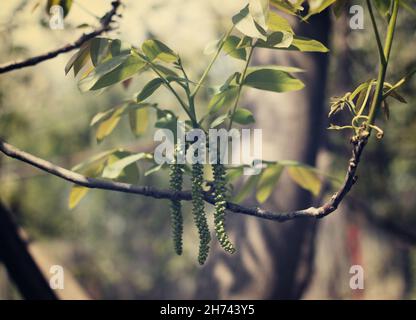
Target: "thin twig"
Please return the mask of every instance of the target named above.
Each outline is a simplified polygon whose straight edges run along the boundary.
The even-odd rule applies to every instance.
[[[1,140],[0,141],[0,151],[10,157],[26,163],[48,173],[73,183],[87,188],[108,190],[141,195],[154,198],[161,199],[181,200],[188,201],[192,200],[192,196],[190,191],[175,192],[168,190],[159,189],[148,186],[135,186],[130,184],[86,177],[80,174],[58,166],[21,150]],[[345,179],[340,189],[325,203],[319,207],[312,207],[305,209],[287,212],[278,213],[262,209],[258,207],[247,207],[237,204],[231,202],[227,202],[227,209],[232,212],[280,222],[284,222],[290,220],[298,218],[322,218],[334,212],[357,180],[356,173],[362,152],[368,140],[365,138],[360,140],[352,142],[353,146],[352,158],[350,160]],[[206,192],[203,199],[208,203],[215,204],[215,200],[211,193]]]
[[[111,3],[112,5],[112,9],[106,13],[101,21],[101,26],[89,33],[84,34],[77,40],[71,44],[68,44],[62,47],[52,51],[36,56],[27,59],[22,61],[8,64],[0,67],[0,74],[6,73],[15,70],[36,65],[44,61],[52,59],[61,54],[66,53],[79,48],[87,41],[104,33],[105,32],[112,30],[111,23],[119,8],[121,4],[121,0],[116,0]]]

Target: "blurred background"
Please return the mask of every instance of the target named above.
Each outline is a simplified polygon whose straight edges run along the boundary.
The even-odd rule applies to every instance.
[[[74,210],[67,209],[70,184],[17,161],[0,156],[0,199],[12,212],[14,221],[18,224],[34,258],[48,278],[51,265],[62,265],[65,272],[65,289],[55,292],[63,299],[170,299],[193,298],[392,299],[411,299],[416,297],[416,213],[416,139],[416,99],[414,95],[416,84],[414,80],[401,90],[408,104],[391,103],[390,121],[379,120],[386,136],[380,141],[371,138],[358,173],[358,183],[337,212],[319,221],[292,221],[282,224],[234,214],[228,215],[227,225],[238,250],[230,257],[214,245],[206,267],[197,265],[197,233],[192,223],[189,207],[185,206],[185,248],[183,256],[177,257],[172,249],[168,201],[111,192],[92,190]],[[307,24],[293,21],[297,34],[319,39],[331,49],[330,54],[308,54],[258,49],[253,64],[279,64],[303,67],[307,72],[302,76],[307,88],[297,93],[274,94],[244,89],[244,102],[256,115],[256,128],[263,128],[263,158],[267,160],[300,160],[342,179],[350,156],[349,135],[328,130],[329,97],[344,94],[377,74],[376,46],[367,14],[363,30],[351,30],[349,26],[350,15],[347,10],[337,20],[327,11],[315,17]],[[68,53],[36,66],[0,75],[0,136],[19,148],[60,165],[68,169],[101,151],[120,146],[136,152],[148,150],[153,140],[153,129],[138,139],[131,135],[126,118],[108,139],[98,145],[89,123],[93,115],[133,96],[150,78],[134,79],[128,88],[118,85],[99,94],[81,93],[72,75],[65,76],[64,67],[72,54]],[[245,5],[246,1],[149,0],[145,1],[125,0],[118,28],[109,35],[139,46],[148,37],[160,39],[180,54],[192,79],[197,79],[211,57],[203,54],[206,45],[219,38],[231,25],[231,17]],[[76,28],[83,23],[94,24],[110,7],[110,1],[74,0],[63,30],[50,30],[44,3],[37,7],[38,0],[14,0],[0,3],[0,63],[18,61],[69,43],[88,30]],[[393,50],[388,82],[396,82],[416,65],[416,18],[409,13],[401,12]],[[307,207],[318,202],[308,192],[299,189],[285,175],[265,207],[276,211]],[[218,85],[242,65],[228,57],[221,57],[214,68],[209,84]],[[23,298],[0,263],[0,299],[19,299]],[[365,290],[352,290],[349,285],[352,265],[362,265],[365,276]],[[168,187],[167,173],[160,172],[149,177],[142,176],[138,184]],[[156,99],[168,107],[177,108],[169,94],[161,90]],[[246,202],[253,206],[254,197]],[[209,101],[201,99],[200,107]],[[364,1],[350,2],[364,5]]]

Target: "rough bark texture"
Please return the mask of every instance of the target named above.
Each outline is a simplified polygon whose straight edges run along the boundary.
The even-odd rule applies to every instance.
[[[207,265],[199,271],[199,282],[196,294],[197,298],[241,299],[245,298],[260,299],[299,299],[307,286],[312,273],[314,250],[314,240],[317,226],[315,221],[300,220],[281,225],[277,223],[260,221],[252,218],[234,217],[231,215],[227,217],[227,226],[238,250],[234,256],[229,256],[216,246],[212,252]],[[283,94],[270,94],[266,92],[251,90],[247,93],[247,100],[254,108],[257,128],[263,128],[263,158],[267,160],[294,159],[314,165],[323,134],[324,125],[322,121],[325,108],[325,89],[328,61],[328,54],[306,54],[279,51],[259,50],[255,56],[254,63],[290,65],[299,67],[308,71],[302,76],[307,88],[302,91]],[[309,194],[295,186],[284,175],[278,189],[266,206],[286,210],[307,206],[312,200]],[[311,20],[308,24],[299,25],[297,29],[298,34],[317,39],[327,44],[330,30],[330,19],[327,11]]]

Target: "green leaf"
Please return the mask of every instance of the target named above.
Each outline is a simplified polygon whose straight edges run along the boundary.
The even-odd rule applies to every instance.
[[[120,117],[112,117],[107,120],[101,122],[96,131],[96,138],[97,142],[100,142],[112,132],[119,122],[120,121]]]
[[[225,90],[218,93],[213,96],[208,104],[208,109],[210,113],[214,113],[223,108],[225,109],[231,105],[237,96],[238,92],[238,87],[236,86],[230,86]]]
[[[109,74],[118,67],[123,64],[123,62],[127,60],[128,56],[120,56],[109,60],[99,65],[88,74],[88,76],[83,79],[79,82],[79,86],[82,91],[87,91],[92,89],[97,82],[105,76]]]
[[[148,109],[146,108],[140,108],[138,109],[129,111],[129,120],[131,131],[132,131],[134,135],[139,136],[145,133],[147,129],[148,125]]]
[[[387,96],[389,96],[402,103],[407,104],[407,100],[400,94],[395,90],[391,90]]]
[[[91,40],[90,41],[90,52],[91,60],[94,66],[99,66],[97,65],[101,64],[110,58],[111,58],[110,49],[111,40],[107,38],[104,38],[98,37]]]
[[[253,175],[251,176],[250,176],[243,186],[239,191],[235,197],[234,196],[233,201],[237,203],[241,203],[245,198],[251,194],[256,187],[259,179],[260,177],[260,175]]]
[[[144,103],[136,103],[130,101],[119,105],[106,111],[96,114],[93,118],[90,125],[93,126],[97,126],[96,134],[96,138],[99,143],[112,132],[119,122],[123,115],[128,114],[137,110],[155,106],[154,104]],[[147,116],[146,118],[146,124],[147,122]],[[138,128],[137,130],[142,130]]]
[[[122,105],[113,111],[114,112],[97,114],[93,119],[91,123],[94,124],[98,124],[96,131],[96,138],[97,142],[100,142],[112,132],[119,122],[126,108],[125,104]]]
[[[119,65],[111,71],[105,74],[97,80],[94,84],[89,90],[96,90],[104,88],[123,81],[127,79],[140,72],[145,70],[146,64],[141,58],[135,55],[130,55]],[[100,64],[96,70],[101,66]],[[112,59],[118,59],[117,58]]]
[[[265,48],[274,49],[278,49],[282,48],[284,49],[288,48],[292,45],[294,40],[294,36],[292,33],[283,31],[283,32],[278,31],[280,32],[274,32],[267,37],[266,41],[260,40],[256,43],[256,46]]]
[[[76,207],[79,203],[85,196],[89,190],[88,188],[76,185],[74,185],[71,189],[69,196],[68,203],[69,210],[70,209],[72,209]]]
[[[270,165],[265,169],[263,171],[259,180],[257,184],[256,198],[259,203],[262,203],[266,201],[272,193],[280,177],[284,167],[278,163],[274,165]]]
[[[214,128],[218,126],[224,122],[229,116],[228,114],[223,114],[218,117],[211,123],[210,128]]]
[[[266,35],[264,30],[261,30],[261,26],[257,25],[253,18],[250,14],[249,10],[249,6],[247,5],[237,14],[232,18],[232,20],[236,28],[237,29],[242,33],[250,37],[264,39],[262,40],[266,40]]]
[[[327,52],[330,50],[320,42],[316,40],[306,38],[292,35],[288,32],[284,33],[275,32],[270,35],[266,40],[260,40],[256,43],[258,47],[273,49],[284,49],[296,51],[307,52]],[[291,41],[290,45],[286,48],[286,44]]]
[[[97,154],[72,168],[73,171],[79,172],[88,177],[96,177],[101,176],[103,171],[105,167],[108,163],[112,159],[130,154],[126,152],[114,149]],[[74,185],[71,190],[69,197],[68,204],[69,208],[72,209],[77,205],[86,194],[89,190],[88,188],[76,185]]]
[[[146,153],[137,153],[139,154],[134,154],[115,161],[106,166],[103,171],[102,176],[104,178],[110,179],[114,179],[118,178],[126,167],[135,163],[139,160],[144,158],[147,156]]]
[[[277,92],[281,92],[294,91],[300,90],[304,88],[303,82],[295,78],[286,72],[278,70],[270,69],[258,69],[251,72],[247,73],[246,77],[243,83],[244,85],[262,90]]]
[[[232,182],[242,176],[244,172],[244,166],[237,166],[235,167],[230,167],[227,169],[226,180],[228,182]]]
[[[269,0],[249,0],[249,11],[251,15],[254,20],[259,26],[265,30],[267,30],[267,24],[269,13]]]
[[[161,65],[157,63],[153,63],[153,66],[165,77],[178,77],[178,74],[173,70],[165,66]]]
[[[311,16],[317,14],[321,12],[330,6],[338,0],[310,0],[308,1],[309,5],[309,11],[305,19],[307,19]]]
[[[267,22],[268,30],[274,32],[284,31],[285,32],[293,33],[293,30],[288,20],[282,17],[275,12],[274,11],[270,11],[269,13]]]
[[[297,183],[301,187],[311,192],[314,196],[318,196],[321,190],[322,182],[314,171],[306,167],[300,166],[292,166],[287,168],[289,174],[293,181]]]
[[[169,83],[174,82],[175,82],[181,85],[186,84],[186,83],[195,85],[196,83],[191,80],[182,77],[172,76],[167,76],[166,79]]]
[[[246,49],[244,48],[237,49],[239,48],[237,48],[241,41],[240,37],[234,36],[233,35],[228,37],[227,38],[224,43],[223,48],[224,52],[234,58],[246,61]]]
[[[364,91],[364,92],[367,91],[367,90],[369,86],[374,80],[371,79],[365,82],[360,84],[351,94],[350,98],[351,100],[355,99],[356,96],[360,94],[360,93]]]
[[[303,0],[292,1],[284,0],[270,0],[270,4],[279,10],[286,13],[293,15],[298,15],[299,12],[303,11],[303,5],[302,7]]]
[[[130,44],[126,42],[124,42],[118,39],[115,39],[111,41],[110,48],[110,52],[112,57],[118,56],[121,55],[127,55],[131,53],[132,48]]]
[[[254,117],[250,110],[242,108],[238,108],[235,112],[233,116],[233,121],[239,124],[246,125],[256,122],[255,121]]]
[[[89,41],[90,45],[90,54],[92,63],[95,67],[109,60],[118,56],[129,56],[132,52],[132,48],[130,44],[126,42],[122,42],[121,40],[117,39],[112,40],[112,39],[97,37]]]
[[[67,75],[70,70],[74,67],[74,73],[76,77],[77,73],[75,70],[74,64],[78,61],[78,66],[79,66],[78,71],[81,69],[84,64],[85,63],[81,63],[81,61],[84,62],[84,59],[87,55],[89,58],[89,42],[85,42],[80,48],[70,59],[67,63],[65,67],[65,74]]]
[[[116,111],[118,112],[117,116],[119,116],[124,112],[126,103],[123,103],[117,106],[102,112],[97,113],[92,119],[90,123],[90,126],[93,126],[97,124],[101,123],[106,120],[107,120],[113,116]]]
[[[132,163],[125,166],[114,179],[117,181],[134,184],[139,180],[139,171],[138,167],[136,163]],[[107,160],[106,165],[102,174],[103,177],[105,169],[112,166],[116,163],[126,158],[133,156],[132,152],[122,150],[118,150],[109,155]]]
[[[146,40],[142,45],[142,49],[145,55],[152,61],[156,59],[169,63],[174,62],[178,60],[178,57],[170,48],[160,41],[156,40]]]
[[[78,25],[74,28],[79,29],[81,29],[93,27],[89,24],[87,23],[82,23]]]
[[[224,84],[220,87],[220,92],[230,89],[232,89],[232,87],[234,87],[238,85],[240,80],[241,74],[240,72],[236,72],[234,73],[228,77]]]
[[[261,65],[263,66],[259,66],[249,67],[247,70],[247,74],[259,70],[265,69],[281,71],[288,73],[301,73],[305,72],[305,70],[300,68],[288,66],[268,65]]]
[[[163,80],[160,78],[155,78],[146,84],[142,90],[137,96],[136,100],[139,102],[146,100],[149,97],[163,84]]]
[[[266,48],[275,49],[283,49],[296,51],[307,52],[322,52],[324,53],[330,50],[320,42],[316,40],[306,38],[292,35],[293,37],[292,41],[289,47],[285,47],[286,43],[291,39],[289,38],[284,38],[284,36],[289,37],[290,33],[285,34],[273,33],[264,41],[258,40],[257,46]]]
[[[79,57],[74,62],[73,67],[74,77],[76,77],[79,73],[86,65],[90,65],[91,61],[90,52],[88,46],[86,49],[82,51]],[[85,72],[89,72],[88,70]]]
[[[303,52],[329,52],[329,49],[324,45],[320,42],[316,40],[310,39],[304,37],[294,36],[293,42],[289,48],[291,50],[295,50]]]
[[[107,38],[97,37],[89,41],[90,45],[90,50],[91,60],[94,66],[97,66],[107,61],[112,58],[119,56],[126,56],[131,54],[132,48],[130,44],[117,39],[112,40]]]
[[[353,104],[351,107],[356,114],[363,106],[365,102],[367,105],[368,99],[368,98],[370,94],[369,89],[370,89],[368,86],[367,90],[364,91],[364,90],[359,93],[357,100],[355,104],[355,109]],[[337,110],[334,110],[334,112],[331,112],[331,115],[337,112]]]
[[[248,36],[243,36],[240,41],[240,42],[237,47],[238,49],[242,48],[246,48],[251,47],[253,42],[253,38],[252,38]]]
[[[70,170],[74,171],[79,172],[86,176],[91,177],[95,177],[100,176],[104,167],[104,165],[109,155],[116,151],[115,149],[107,151],[98,154],[90,158],[75,166]]]

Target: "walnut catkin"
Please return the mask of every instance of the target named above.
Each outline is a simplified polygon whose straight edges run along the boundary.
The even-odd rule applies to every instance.
[[[181,255],[183,250],[183,243],[182,239],[183,229],[183,221],[181,201],[176,199],[171,200],[170,206],[173,241],[175,252],[179,255]],[[182,191],[183,175],[183,166],[175,163],[169,165],[170,171],[170,187],[172,191],[178,192]]]
[[[223,164],[212,164],[214,179],[213,188],[215,200],[215,208],[214,219],[216,235],[218,240],[220,244],[224,249],[226,251],[230,253],[234,253],[235,249],[228,236],[225,229],[225,221],[226,199],[226,170]]]
[[[201,265],[205,263],[209,252],[209,245],[211,238],[207,221],[204,205],[202,183],[203,185],[203,165],[198,163],[192,164],[192,204],[193,206],[192,211],[194,218],[194,220],[198,230],[200,242],[199,246],[199,250],[198,261]]]

